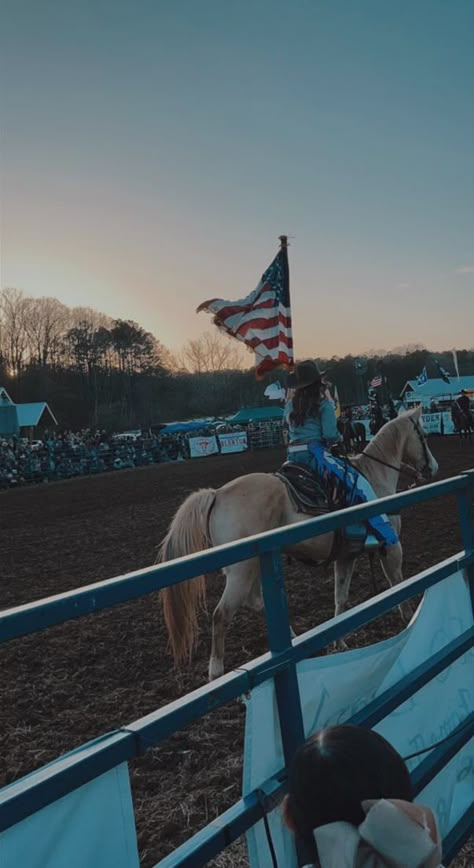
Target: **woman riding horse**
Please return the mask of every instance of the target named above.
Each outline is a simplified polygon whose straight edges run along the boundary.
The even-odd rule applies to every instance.
[[[294,397],[286,404],[285,413],[289,434],[288,461],[306,464],[332,489],[330,496],[338,490],[344,501],[345,506],[363,503],[376,497],[366,479],[351,466],[334,455],[334,447],[342,441],[338,431],[334,405],[332,401],[326,397],[327,385],[323,379],[324,373],[319,371],[317,364],[311,360],[299,363],[296,367],[294,377]],[[397,544],[398,538],[386,515],[372,518],[368,523],[373,533],[381,543],[389,546]],[[328,451],[328,447],[333,447],[333,453]]]

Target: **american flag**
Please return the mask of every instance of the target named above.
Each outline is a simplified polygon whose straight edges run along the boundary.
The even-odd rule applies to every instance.
[[[203,310],[214,314],[214,323],[229,334],[244,343],[256,353],[256,375],[260,378],[277,367],[292,367],[294,362],[289,284],[289,272],[286,241],[286,236],[281,236],[282,245],[277,255],[263,275],[256,289],[245,298],[235,301],[228,301],[221,299],[212,299],[201,304],[198,308],[198,312]]]
[[[373,388],[377,388],[381,386],[382,384],[382,376],[380,375],[376,375],[370,382],[370,386]]]

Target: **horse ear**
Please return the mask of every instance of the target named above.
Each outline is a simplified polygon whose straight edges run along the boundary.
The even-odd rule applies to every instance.
[[[421,419],[420,418],[422,414],[422,406],[420,403],[415,409],[411,411],[412,416],[417,419]]]

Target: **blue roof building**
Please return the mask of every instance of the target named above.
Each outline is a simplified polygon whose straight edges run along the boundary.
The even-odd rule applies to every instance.
[[[418,385],[416,379],[407,381],[402,391],[401,396],[403,400],[410,404],[415,403],[420,403],[424,406],[428,406],[433,401],[443,403],[452,401],[459,396],[461,390],[474,393],[474,374],[469,376],[451,377],[450,383],[446,383],[442,378],[429,378],[423,385]]]
[[[9,436],[28,433],[32,433],[35,428],[42,423],[57,425],[58,423],[54,415],[46,402],[39,402],[16,404],[12,401],[5,388],[0,387],[0,436]]]

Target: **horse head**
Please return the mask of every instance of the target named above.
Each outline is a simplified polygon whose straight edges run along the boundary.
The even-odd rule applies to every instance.
[[[412,464],[421,476],[425,479],[430,479],[435,477],[438,471],[438,464],[429,448],[425,431],[423,430],[422,419],[422,408],[419,406],[402,415],[399,419],[406,429],[404,448],[404,452],[410,464]]]

